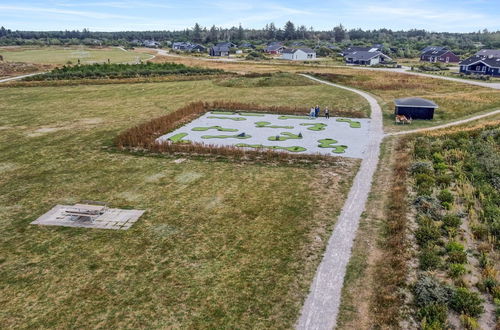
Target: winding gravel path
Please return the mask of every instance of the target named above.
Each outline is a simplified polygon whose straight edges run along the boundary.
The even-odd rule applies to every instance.
[[[321,80],[307,75],[302,76],[321,83],[353,92],[365,98],[370,104],[372,121],[369,133],[368,147],[345,203],[328,243],[325,253],[316,273],[308,296],[302,309],[300,317],[296,325],[296,329],[330,329],[334,328],[340,304],[342,287],[347,266],[351,255],[351,251],[361,215],[364,209],[371,187],[372,180],[379,160],[380,145],[384,135],[382,121],[382,110],[374,97],[367,93],[354,89]]]
[[[369,133],[368,149],[363,159],[348,196],[332,234],[329,239],[327,247],[322,260],[317,270],[296,326],[297,330],[326,329],[331,329],[335,328],[338,313],[341,300],[341,292],[347,267],[351,254],[353,243],[359,224],[360,218],[365,208],[375,172],[378,165],[380,150],[380,145],[384,137],[408,134],[440,129],[458,125],[500,113],[500,109],[484,114],[433,127],[395,133],[383,134],[382,111],[377,101],[370,94],[351,88],[321,80],[302,73],[302,76],[321,83],[353,92],[365,98],[370,104],[372,122]]]

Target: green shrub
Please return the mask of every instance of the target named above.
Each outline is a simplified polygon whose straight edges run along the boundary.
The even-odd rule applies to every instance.
[[[430,175],[425,173],[420,173],[415,175],[415,178],[418,191],[419,194],[425,194],[430,195],[432,192],[434,186],[435,186],[436,182],[433,176]]]
[[[439,267],[441,262],[441,259],[438,253],[435,248],[431,247],[429,247],[422,250],[419,256],[419,265],[422,270],[433,270]]]
[[[460,243],[456,241],[450,241],[445,247],[447,252],[458,251],[463,251],[465,250],[464,246]]]
[[[419,227],[414,234],[418,244],[423,247],[433,244],[437,242],[441,236],[440,230],[438,226],[430,219],[426,217],[422,217],[419,221]]]
[[[434,303],[429,304],[423,307],[418,310],[417,315],[418,319],[421,320],[422,329],[442,329],[446,323],[447,318],[448,308],[446,304]]]
[[[445,189],[444,189],[440,191],[440,192],[437,196],[437,197],[441,202],[442,203],[453,203],[454,199],[454,197],[452,193],[449,190]]]
[[[420,195],[415,198],[414,205],[418,212],[425,214],[430,217],[437,220],[440,216],[440,209],[441,207],[439,202],[436,198],[426,195]]]
[[[440,186],[445,187],[445,186],[449,186],[452,180],[452,178],[450,175],[446,174],[438,174],[435,178],[435,183]]]
[[[441,153],[435,152],[432,156],[434,164],[435,163],[442,163],[446,160],[445,159]]]
[[[452,214],[447,214],[442,218],[443,224],[444,227],[449,228],[459,228],[462,222],[461,218],[459,216]]]
[[[422,307],[427,306],[431,304],[440,304],[447,305],[449,302],[453,293],[453,291],[448,287],[439,282],[437,279],[431,276],[424,275],[420,276],[413,288],[415,303],[418,307]]]
[[[419,162],[414,162],[410,167],[410,172],[415,175],[421,173],[430,175],[431,174],[434,172],[432,163],[427,161],[417,161]]]
[[[450,307],[458,313],[467,315],[473,317],[478,317],[484,312],[483,301],[480,297],[478,293],[470,291],[466,288],[457,288],[453,293],[450,302]]]
[[[464,265],[463,264],[459,264],[453,263],[454,264],[449,264],[448,269],[449,267],[448,272],[451,278],[452,277],[454,279],[461,277],[461,276],[466,274],[467,271]]]
[[[462,251],[450,251],[452,252],[448,252],[448,262],[451,263],[467,263],[467,256],[466,252]]]

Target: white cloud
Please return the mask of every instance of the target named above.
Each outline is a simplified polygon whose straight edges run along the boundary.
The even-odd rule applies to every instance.
[[[113,19],[117,18],[124,19],[140,19],[140,17],[129,16],[125,15],[120,15],[108,13],[98,12],[84,11],[70,10],[54,8],[43,8],[37,7],[0,5],[0,10],[5,11],[12,11],[19,15],[20,12],[39,13],[47,13],[65,15],[76,16],[95,19]]]

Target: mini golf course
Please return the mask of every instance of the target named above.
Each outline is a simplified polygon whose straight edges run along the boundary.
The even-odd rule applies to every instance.
[[[258,149],[268,149],[286,152],[331,155],[342,155],[343,157],[362,158],[366,151],[370,126],[370,119],[326,118],[310,118],[306,116],[270,114],[220,110],[207,113],[181,127],[158,138],[158,142],[165,141],[171,143],[204,143],[212,145],[229,146]],[[245,140],[245,143],[239,143],[238,140]],[[211,130],[214,134],[207,134]],[[282,124],[285,119],[287,124]],[[305,118],[309,122],[304,122]]]

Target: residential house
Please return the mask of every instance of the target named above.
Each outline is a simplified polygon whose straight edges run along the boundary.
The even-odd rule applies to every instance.
[[[458,63],[460,60],[459,56],[458,56],[448,49],[449,48],[443,47],[430,46],[423,49],[421,53],[420,60],[422,61],[434,63],[438,62],[447,63]]]
[[[205,52],[207,48],[203,46],[198,44],[193,44],[189,42],[174,42],[172,45],[172,49],[175,50],[183,51],[188,52]]]
[[[271,42],[264,50],[264,52],[270,54],[281,54],[282,52],[285,48],[282,43],[276,42]]]
[[[393,60],[388,56],[379,51],[374,49],[358,51],[351,52],[344,56],[346,63],[350,64],[361,65],[367,65],[371,66],[374,65],[387,63]]]
[[[162,45],[158,42],[153,40],[144,40],[142,43],[144,47],[155,48],[157,48],[161,46]]]
[[[211,48],[210,49],[210,56],[229,56],[231,48],[235,48],[236,45],[232,43],[228,42],[223,42],[225,43],[219,43]]]
[[[500,76],[500,50],[485,50],[478,51],[474,56],[470,57],[459,63],[460,65],[460,72],[466,74],[473,74],[495,76],[497,77]]]
[[[282,55],[281,58],[287,60],[301,61],[310,60],[315,60],[316,58],[316,52],[313,50],[309,48],[286,48],[282,51]]]
[[[351,46],[345,49],[341,52],[341,55],[345,57],[347,55],[351,53],[363,51],[361,52],[370,52],[381,51],[381,48],[375,45],[376,46]]]
[[[244,49],[254,49],[257,47],[251,43],[245,42],[247,43],[242,43],[239,47],[239,48]]]
[[[490,49],[483,49],[479,51],[474,55],[486,57],[493,57],[500,58],[500,50]]]

